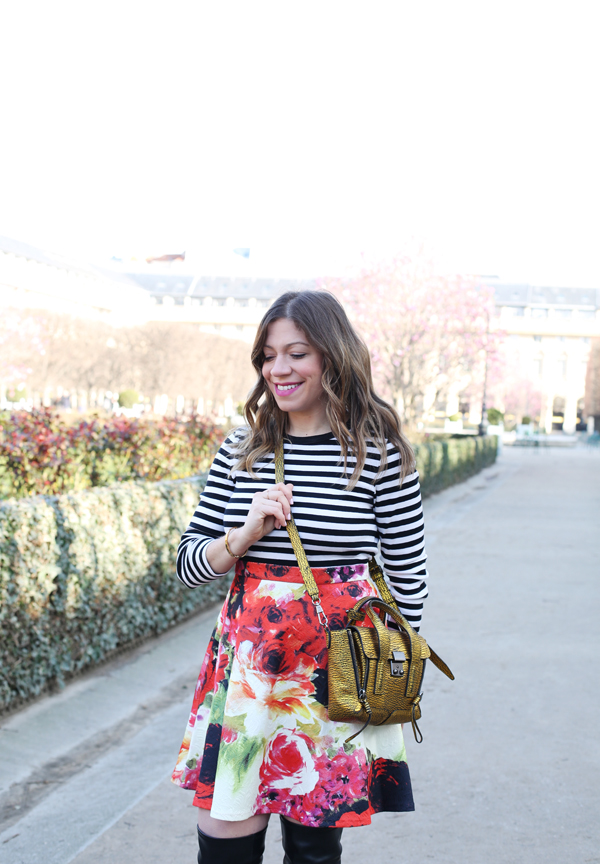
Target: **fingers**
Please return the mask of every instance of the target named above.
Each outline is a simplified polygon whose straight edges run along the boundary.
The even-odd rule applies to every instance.
[[[291,514],[291,505],[293,504],[292,489],[292,484],[278,484],[267,489],[262,493],[267,500],[272,500],[279,501],[281,504],[286,517]]]
[[[260,492],[255,493],[253,497],[253,505],[259,509],[263,517],[271,516],[275,519],[275,528],[284,528],[286,524],[291,518],[291,506],[293,503],[292,490],[294,485],[280,483]]]
[[[283,483],[279,483],[270,487],[264,492],[269,493],[278,492],[282,492],[288,500],[290,504],[294,504],[292,492],[293,488],[293,484],[289,483],[285,484]]]
[[[291,520],[291,512],[290,499],[286,496],[282,490],[278,489],[265,490],[263,494],[267,504],[270,505],[275,505],[276,511],[276,521],[280,512],[281,514],[280,524],[277,524],[276,527],[285,527],[286,521]]]
[[[285,514],[280,501],[275,501],[267,500],[260,503],[260,513],[264,520],[267,520],[271,516],[274,520],[274,528],[285,528],[287,522],[290,517]]]

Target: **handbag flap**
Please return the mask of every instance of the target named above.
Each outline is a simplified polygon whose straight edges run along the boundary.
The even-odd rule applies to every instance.
[[[370,660],[379,660],[379,642],[377,634],[374,628],[370,627],[361,627],[354,625],[349,628],[352,632],[360,641],[364,655]],[[410,639],[402,632],[387,628],[390,638],[390,645],[388,656],[383,659],[392,660],[394,651],[402,651],[408,659],[410,655]]]

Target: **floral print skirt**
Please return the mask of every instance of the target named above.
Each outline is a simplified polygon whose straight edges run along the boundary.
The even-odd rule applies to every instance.
[[[414,810],[414,805],[401,726],[368,727],[348,744],[343,742],[363,724],[332,722],[327,714],[327,636],[319,623],[298,568],[240,561],[209,644],[195,691],[190,718],[172,779],[175,784],[195,792],[194,804],[220,820],[238,821],[256,814],[282,814],[309,826],[355,826],[369,824],[374,812]],[[313,570],[331,629],[345,627],[347,610],[362,598],[376,593],[365,564]]]

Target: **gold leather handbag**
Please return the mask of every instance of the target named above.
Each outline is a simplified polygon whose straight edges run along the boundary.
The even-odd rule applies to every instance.
[[[370,724],[381,725],[410,722],[416,742],[424,740],[417,723],[421,716],[421,687],[427,658],[451,680],[455,677],[449,668],[401,614],[375,558],[369,561],[369,573],[381,596],[362,598],[349,610],[347,627],[340,630],[329,630],[327,617],[321,605],[318,587],[311,570],[293,517],[287,522],[287,529],[307,591],[314,605],[318,618],[328,635],[328,713],[332,720],[344,722],[362,722],[364,726],[346,740],[351,740]],[[276,482],[284,482],[284,452],[282,441],[275,450]],[[395,621],[399,629],[386,626],[386,616]],[[359,626],[366,616],[373,626]]]

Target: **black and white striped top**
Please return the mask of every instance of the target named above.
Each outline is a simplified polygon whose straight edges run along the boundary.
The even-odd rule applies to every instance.
[[[293,514],[310,566],[327,567],[367,562],[377,551],[379,542],[386,579],[404,615],[416,628],[420,624],[423,602],[427,595],[423,515],[418,474],[412,473],[399,485],[400,456],[396,448],[388,443],[386,469],[378,475],[381,459],[376,447],[370,443],[365,465],[359,481],[351,491],[346,490],[340,444],[332,433],[303,438],[289,436],[285,443],[285,482],[293,484]],[[253,494],[275,484],[274,453],[254,465],[257,480],[244,471],[231,472],[237,458],[231,455],[235,432],[223,444],[215,458],[197,509],[180,543],[177,559],[177,575],[185,585],[191,588],[223,576],[211,568],[206,557],[207,546],[231,527],[244,524]],[[244,557],[251,562],[275,562],[295,567],[297,563],[286,529],[275,529],[252,546]],[[349,458],[350,472],[353,460]]]

